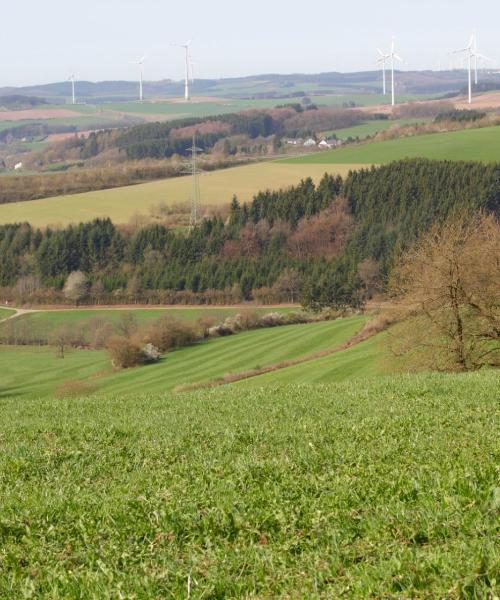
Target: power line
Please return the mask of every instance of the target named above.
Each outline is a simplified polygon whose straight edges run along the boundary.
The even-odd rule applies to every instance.
[[[198,153],[204,151],[196,146],[196,135],[193,135],[193,140],[192,147],[187,149],[191,152],[191,159],[185,162],[186,168],[184,172],[192,176],[191,212],[190,217],[190,227],[193,227],[197,225],[201,217],[201,196],[200,191],[199,176],[203,171],[198,166]]]

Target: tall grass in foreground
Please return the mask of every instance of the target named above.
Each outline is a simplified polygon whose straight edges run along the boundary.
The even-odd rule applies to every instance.
[[[70,400],[2,399],[0,429],[0,598],[341,598],[494,598],[499,586],[500,553],[496,538],[500,505],[498,424],[498,373],[491,371],[470,375],[401,377],[317,387],[286,386],[247,390],[224,388],[192,395],[145,395],[125,398],[115,395]]]

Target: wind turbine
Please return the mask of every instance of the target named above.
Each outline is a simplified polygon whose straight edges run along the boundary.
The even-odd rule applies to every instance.
[[[197,63],[193,62],[191,55],[189,58],[190,74],[190,78],[191,84],[194,84],[195,81],[194,68],[196,64]]]
[[[145,59],[145,56],[140,59],[140,60],[132,62],[131,64],[137,65],[139,68],[139,99],[141,103],[143,100],[143,67]]]
[[[71,81],[72,87],[72,104],[74,105],[76,104],[75,87],[75,76],[73,73],[68,79],[68,81]]]
[[[474,38],[473,46],[474,60],[475,81],[475,85],[478,85],[478,63],[481,59],[486,62],[494,62],[493,60],[485,56],[478,52],[477,47],[477,30],[474,30],[473,34]]]
[[[475,39],[475,35],[476,34],[472,33],[467,47],[457,50],[452,52],[452,54],[461,54],[466,53],[466,58],[468,62],[468,103],[472,105],[472,60],[476,55],[474,51]]]
[[[377,49],[380,56],[380,57],[377,62],[378,63],[382,64],[383,78],[383,95],[385,96],[387,92],[386,89],[386,63],[388,60],[390,56],[388,54],[384,54],[380,49]]]
[[[189,85],[190,81],[190,58],[189,49],[191,44],[191,40],[183,44],[174,44],[174,45],[185,49],[185,91],[184,98],[185,96],[185,101],[189,101],[190,99]]]
[[[402,63],[404,62],[402,58],[395,52],[395,43],[393,38],[391,45],[391,50],[387,58],[390,59],[391,65],[391,83],[392,91],[391,96],[392,96],[391,100],[392,106],[395,106],[395,72],[394,74],[395,66],[395,59]]]

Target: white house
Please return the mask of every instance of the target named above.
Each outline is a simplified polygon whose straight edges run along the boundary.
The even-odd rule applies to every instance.
[[[14,170],[19,170],[23,168],[23,164],[24,163],[20,162],[16,164],[15,163]]]
[[[316,142],[313,138],[310,138],[306,140],[303,145],[305,147],[313,147],[317,145]]]

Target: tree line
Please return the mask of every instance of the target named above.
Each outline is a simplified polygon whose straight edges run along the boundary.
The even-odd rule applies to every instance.
[[[249,203],[240,203],[236,197],[232,201],[228,218],[209,217],[192,229],[180,231],[155,223],[132,232],[118,227],[107,218],[60,229],[35,229],[26,223],[0,226],[0,282],[6,298],[15,296],[33,301],[74,301],[95,302],[167,300],[171,302],[221,302],[256,299],[263,301],[301,301],[310,308],[359,306],[375,291],[381,288],[400,255],[434,224],[443,222],[452,215],[484,210],[498,215],[500,211],[500,165],[414,159],[349,173],[345,180],[328,174],[316,185],[310,178],[289,189],[259,193]],[[83,274],[81,291],[76,298],[64,296],[64,286],[75,271]]]

